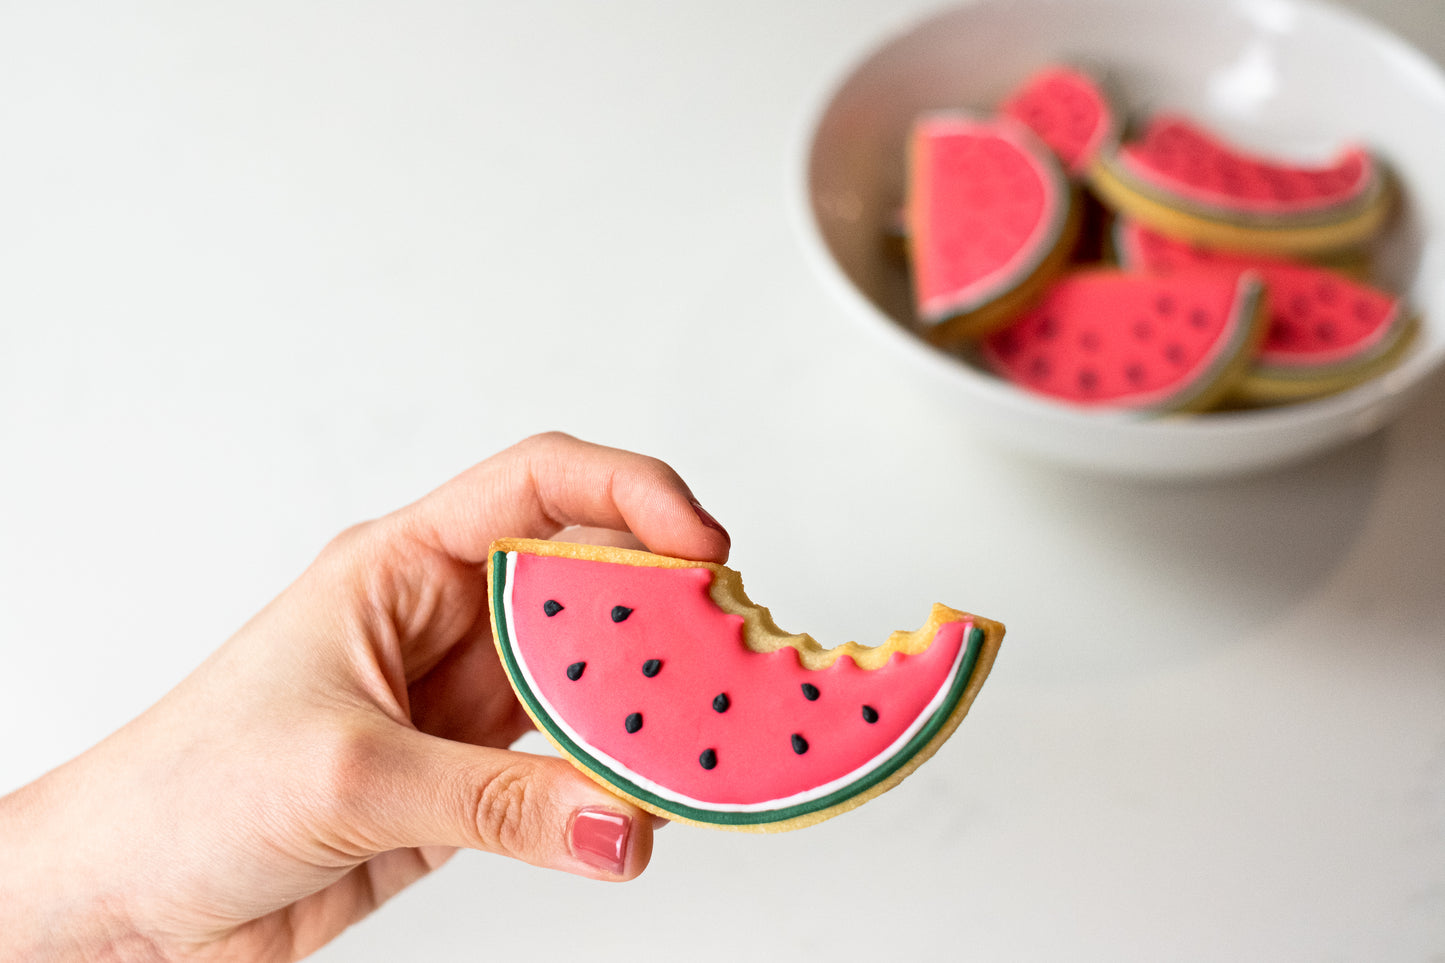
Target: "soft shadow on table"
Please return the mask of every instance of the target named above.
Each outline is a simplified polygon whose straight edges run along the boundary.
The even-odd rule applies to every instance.
[[[1398,642],[1428,645],[1436,654],[1445,652],[1440,644],[1445,638],[1445,378],[1437,378],[1430,388],[1384,437],[1388,459],[1379,495],[1371,509],[1368,526],[1328,588],[1333,605],[1344,607],[1367,627],[1374,647],[1388,647]]]
[[[1078,547],[1080,589],[1066,583],[1047,596],[1053,606],[1037,613],[1033,626],[1042,649],[1030,675],[1111,673],[1186,660],[1251,637],[1292,615],[1348,568],[1354,589],[1370,598],[1374,607],[1412,625],[1438,611],[1445,577],[1445,517],[1440,496],[1445,490],[1445,379],[1440,379],[1389,429],[1308,461],[1268,474],[1193,483],[1142,482],[1063,473],[1035,465],[1020,472],[1032,490],[1024,494],[1036,516],[1067,528]],[[1054,584],[1069,575],[1061,569]]]

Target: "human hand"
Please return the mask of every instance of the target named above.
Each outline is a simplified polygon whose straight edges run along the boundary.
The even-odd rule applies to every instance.
[[[658,553],[722,562],[729,540],[671,469],[655,460],[553,434],[530,439],[480,464],[406,509],[348,530],[333,541],[298,579],[159,703],[99,745],[0,802],[0,959],[166,959],[292,960],[310,953],[464,846],[600,879],[631,879],[646,867],[652,847],[653,818],[601,789],[563,760],[507,750],[530,726],[498,663],[489,625],[485,570],[488,544],[501,536],[550,537],[576,524],[627,534]]]

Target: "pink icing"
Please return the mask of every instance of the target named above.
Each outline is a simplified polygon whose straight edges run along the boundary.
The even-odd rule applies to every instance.
[[[1118,231],[1120,256],[1124,264],[1150,271],[1209,270],[1236,275],[1249,269],[1261,274],[1268,292],[1269,322],[1259,361],[1269,365],[1300,367],[1339,363],[1356,356],[1369,354],[1389,336],[1393,325],[1402,315],[1400,299],[1327,269],[1313,265],[1253,254],[1231,252],[1194,245],[1131,223]]]
[[[1138,177],[1186,199],[1208,205],[1261,214],[1296,214],[1327,210],[1356,201],[1372,187],[1376,173],[1369,154],[1357,146],[1344,150],[1327,166],[1305,167],[1245,152],[1218,139],[1184,118],[1163,114],[1153,119],[1140,138],[1124,147],[1119,154],[1126,168]]]
[[[892,747],[947,682],[966,635],[963,621],[944,625],[927,651],[914,655],[895,654],[882,668],[865,671],[844,655],[823,671],[806,670],[791,647],[767,654],[750,651],[743,642],[742,618],[721,611],[710,597],[711,572],[704,568],[662,569],[547,556],[518,555],[511,599],[513,646],[533,681],[534,689],[588,745],[656,783],[704,803],[747,804],[788,797],[845,777]],[[710,771],[698,764],[701,752],[715,751],[718,765]],[[624,722],[633,712],[641,714],[642,726],[630,734]],[[577,680],[568,679],[567,668],[580,661],[587,665]],[[728,711],[716,712],[712,703],[720,693],[728,696]],[[806,740],[808,750],[800,756],[793,748],[794,733]],[[615,605],[632,609],[622,622],[610,617]],[[642,666],[656,658],[661,668],[649,679]],[[550,618],[543,609],[550,599],[564,607]],[[877,711],[876,723],[863,721],[864,704]],[[804,682],[818,688],[816,701],[803,695]]]
[[[1086,170],[1113,129],[1113,118],[1108,102],[1092,78],[1076,69],[1056,66],[1042,69],[1031,76],[1000,105],[1000,112],[1026,124],[1052,149],[1071,174],[1080,175]]]
[[[1249,321],[1244,309],[1256,283],[1202,274],[1177,277],[1152,276],[1100,270],[1076,273],[1055,283],[1037,306],[1024,313],[1015,323],[983,339],[984,356],[995,370],[1026,388],[1080,405],[1137,408],[1169,407],[1175,398],[1187,398],[1218,375],[1222,365],[1245,344]]]
[[[1053,161],[1023,126],[1011,120],[979,120],[960,114],[932,114],[915,125],[911,151],[910,192],[906,211],[918,312],[925,321],[934,322],[971,311],[1019,286],[1057,242],[1069,201]]]

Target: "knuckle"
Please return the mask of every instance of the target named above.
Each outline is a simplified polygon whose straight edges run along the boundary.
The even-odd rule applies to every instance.
[[[374,774],[382,769],[384,761],[381,740],[367,729],[342,726],[333,729],[324,736],[315,748],[314,771],[317,775],[320,790],[325,798],[337,801],[338,805],[346,805],[366,794]]]
[[[529,764],[519,762],[507,765],[476,783],[470,791],[469,810],[478,848],[514,857],[525,858],[533,854],[541,841],[541,821],[538,815],[535,774]]]
[[[557,430],[549,430],[532,435],[524,439],[518,444],[519,448],[529,451],[546,450],[577,443],[577,439],[567,433]]]
[[[317,735],[307,748],[304,764],[311,773],[309,797],[301,803],[316,827],[328,827],[334,838],[325,841],[338,851],[353,855],[368,854],[377,848],[382,828],[376,818],[376,801],[385,785],[386,775],[392,768],[385,737],[369,727],[342,724],[317,728]]]
[[[360,522],[347,527],[333,536],[322,550],[329,554],[345,554],[352,550],[363,541],[372,524],[368,522]]]
[[[383,534],[378,522],[373,520],[351,525],[334,535],[321,549],[311,567],[316,572],[327,578],[346,582],[356,570],[364,570],[376,552],[378,536]]]
[[[658,498],[686,493],[687,487],[681,477],[666,461],[650,456],[638,455],[636,461],[629,468],[627,474],[617,479],[634,498],[654,501]]]
[[[660,459],[650,456],[644,456],[644,460],[640,468],[640,472],[647,481],[658,488],[680,488],[683,484],[681,477],[675,469],[668,463]]]

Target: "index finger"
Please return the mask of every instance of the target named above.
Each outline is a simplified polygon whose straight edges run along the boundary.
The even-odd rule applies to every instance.
[[[471,468],[403,511],[424,540],[456,559],[475,564],[485,560],[490,543],[500,537],[549,538],[573,524],[631,532],[652,552],[703,561],[725,562],[731,543],[725,530],[703,509],[681,477],[666,463],[648,456],[585,442],[559,432],[533,436]]]

